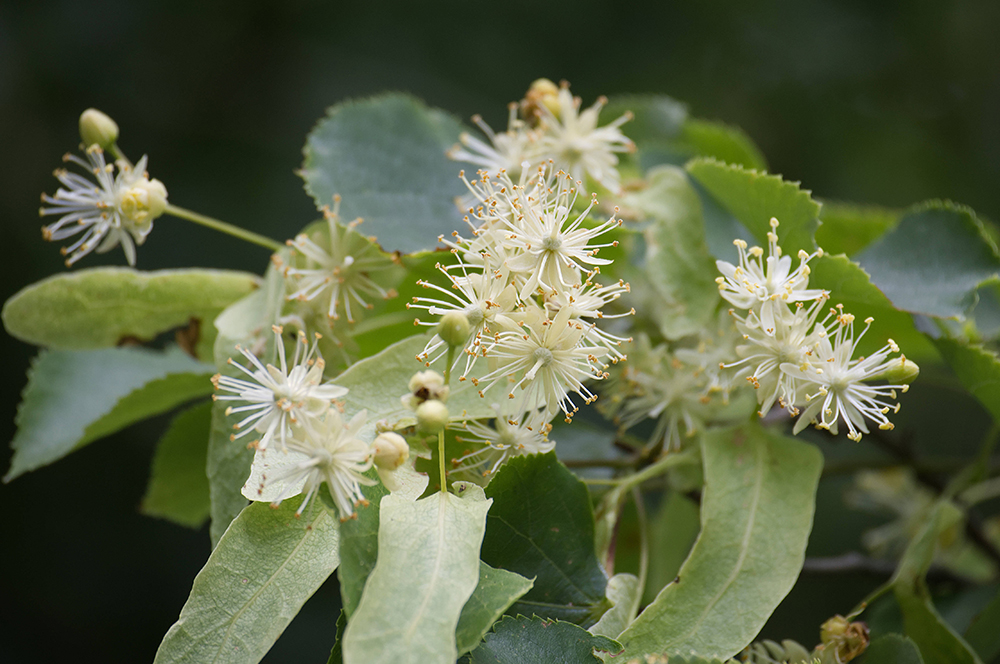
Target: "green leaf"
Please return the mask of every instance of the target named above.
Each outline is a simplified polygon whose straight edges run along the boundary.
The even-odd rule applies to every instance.
[[[304,150],[305,158],[301,174],[318,207],[330,205],[335,194],[343,195],[341,218],[363,217],[365,232],[378,235],[386,249],[407,253],[433,247],[437,237],[460,227],[461,216],[453,200],[466,191],[458,176],[463,164],[451,160],[444,154],[458,139],[463,127],[458,120],[443,111],[426,107],[421,101],[404,94],[392,93],[358,101],[349,101],[333,106],[308,137]]]
[[[980,346],[971,346],[961,341],[942,337],[934,341],[935,346],[954,371],[962,384],[992,415],[995,421],[1000,421],[1000,360],[996,353]]]
[[[820,205],[811,198],[809,191],[801,189],[798,183],[785,181],[781,177],[722,163],[711,159],[695,159],[685,167],[692,177],[726,210],[742,223],[762,245],[766,247],[770,218],[777,218],[781,224],[778,228],[779,243],[786,255],[795,256],[800,249],[811,253],[815,248],[814,235],[819,222]]]
[[[145,272],[119,267],[102,267],[56,275],[24,288],[7,301],[2,310],[3,323],[11,335],[32,344],[70,350],[81,350],[111,347],[129,340],[150,340],[162,332],[196,322],[196,332],[201,338],[191,340],[191,347],[205,350],[198,357],[208,357],[215,336],[212,321],[224,308],[257,288],[260,282],[259,277],[245,272],[202,269],[182,269]]]
[[[491,503],[476,485],[464,484],[460,494],[438,493],[414,502],[391,493],[382,500],[377,562],[368,579],[361,600],[348,624],[343,644],[344,660],[358,662],[383,662],[425,664],[453,664],[457,658],[456,629],[462,608],[475,589],[479,578],[479,552],[486,524],[486,515]]]
[[[513,602],[526,593],[533,586],[533,581],[518,574],[501,569],[495,569],[480,560],[478,585],[462,609],[456,629],[456,643],[459,656],[471,651],[477,646],[494,623]]]
[[[766,170],[767,164],[765,157],[753,141],[742,129],[719,122],[689,118],[682,127],[681,145],[690,147],[693,154],[702,157],[709,157],[725,163],[741,166],[747,169]]]
[[[699,509],[697,504],[682,494],[672,490],[665,498],[649,524],[649,567],[646,587],[644,591],[643,604],[650,604],[661,589],[674,580],[695,541],[700,530]]]
[[[336,625],[336,632],[335,643],[332,649],[327,664],[343,664],[343,636],[347,623],[347,616],[345,611],[341,609]]]
[[[616,638],[626,629],[635,617],[640,604],[642,590],[639,586],[639,579],[631,574],[622,573],[611,577],[607,583],[606,596],[611,606],[600,619],[588,630],[593,634]]]
[[[647,249],[645,258],[648,280],[661,301],[652,316],[659,322],[661,332],[667,339],[675,339],[701,331],[713,316],[719,297],[715,279],[718,273],[705,241],[703,219],[698,195],[692,188],[683,170],[670,166],[661,166],[649,172],[647,177],[648,187],[642,191],[625,196],[624,204],[637,209],[652,222],[645,231]]]
[[[951,527],[963,517],[960,510],[946,500],[940,500],[927,517],[922,528],[907,547],[892,582],[894,594],[902,612],[907,635],[917,644],[926,664],[982,664],[982,660],[974,653],[970,647],[947,623],[934,608],[924,577],[931,564],[939,534]]]
[[[380,505],[382,500],[390,492],[379,482],[375,485],[362,487],[362,491],[369,504],[357,510],[357,519],[351,519],[341,524],[341,535],[340,546],[341,564],[338,571],[343,607],[348,618],[352,617],[360,602],[365,585],[378,557],[378,537],[380,526]],[[368,476],[375,475],[373,471]]]
[[[194,664],[250,664],[259,662],[303,605],[339,564],[337,520],[316,500],[298,517],[294,516],[301,498],[286,500],[277,510],[261,502],[250,505],[233,522],[195,579],[190,595],[177,621],[167,633],[156,654],[155,664],[189,663]]]
[[[1000,337],[1000,280],[992,280],[982,285],[977,291],[978,302],[972,312],[977,334],[984,340],[994,340]]]
[[[974,619],[965,633],[965,638],[968,643],[979,655],[983,661],[990,662],[994,661],[1000,653],[1000,592],[998,592],[991,601]]]
[[[828,253],[835,255],[841,253],[851,255],[870,245],[898,223],[903,211],[875,206],[835,202],[823,202],[820,217],[821,224],[816,232],[816,243]]]
[[[203,402],[177,415],[159,442],[152,466],[150,481],[140,509],[146,515],[165,518],[181,525],[198,528],[210,515],[210,501],[209,486],[206,474],[207,446],[211,424],[212,402]]]
[[[529,618],[522,616],[508,617],[498,622],[492,633],[486,635],[484,643],[472,652],[471,664],[582,664],[586,662],[601,662],[594,654],[595,650],[615,654],[621,650],[621,645],[609,638],[592,634],[574,624],[560,621],[548,621],[538,617]]]
[[[791,589],[801,569],[814,514],[815,494],[822,466],[822,455],[814,446],[771,434],[756,424],[707,432],[702,443],[705,483],[701,514],[702,532],[675,582],[668,585],[619,638],[625,647],[624,659],[649,653],[686,654],[725,658],[735,655],[755,637],[777,605]]]
[[[980,283],[1000,273],[1000,256],[985,231],[982,223],[970,208],[942,202],[930,202],[919,205],[904,215],[897,226],[856,258],[871,275],[872,280],[899,309],[945,318],[963,318],[976,302],[975,292]]]
[[[244,510],[248,501],[243,495],[241,490],[249,474],[254,455],[254,451],[241,442],[231,440],[232,430],[226,415],[226,402],[215,402],[212,409],[206,466],[206,472],[209,483],[211,506],[210,536],[213,548],[217,545],[232,521]]]
[[[200,363],[175,347],[163,352],[137,348],[119,348],[85,351],[43,350],[33,361],[15,420],[18,430],[11,444],[14,450],[11,467],[4,479],[6,483],[22,474],[53,462],[86,444],[148,417],[164,412],[213,390],[208,378],[212,366]]]
[[[487,496],[495,500],[487,519],[487,531],[483,543],[482,560],[492,566],[509,570],[535,580],[533,588],[514,604],[509,613],[535,614],[545,618],[563,619],[576,623],[592,624],[606,608],[605,595],[607,580],[594,552],[594,522],[589,493],[585,485],[559,462],[554,453],[513,458],[501,468],[486,489]]]
[[[909,638],[896,634],[888,634],[872,641],[859,663],[860,664],[925,664],[915,643]]]

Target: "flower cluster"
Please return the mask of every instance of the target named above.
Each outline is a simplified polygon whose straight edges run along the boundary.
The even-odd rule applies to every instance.
[[[855,336],[854,315],[844,312],[842,304],[828,309],[829,293],[808,288],[810,260],[823,254],[821,249],[812,254],[800,250],[798,267],[793,271],[791,257],[783,255],[777,236],[778,220],[771,219],[766,258],[761,247],[750,247],[742,240],[735,240],[739,255],[739,265],[716,261],[722,276],[717,279],[721,296],[745,314],[730,310],[745,342],[735,349],[741,359],[725,366],[734,369],[756,388],[760,415],[764,417],[775,403],[799,417],[794,428],[796,434],[811,423],[836,435],[840,421],[846,425],[850,440],[860,440],[862,433],[869,433],[867,421],[875,422],[881,430],[894,428],[887,416],[890,411],[898,412],[896,390],[907,391],[907,384],[869,385],[867,381],[903,376],[916,366],[902,355],[889,357],[900,350],[891,339],[871,356],[854,359],[857,346],[873,322],[872,318],[865,319],[865,328]]]

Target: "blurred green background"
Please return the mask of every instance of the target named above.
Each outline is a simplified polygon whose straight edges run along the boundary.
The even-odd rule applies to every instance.
[[[78,142],[77,116],[88,105],[107,111],[122,127],[121,147],[134,158],[149,153],[151,174],[167,184],[172,202],[278,238],[290,237],[317,215],[296,174],[305,135],[330,104],[351,97],[402,89],[466,118],[476,112],[502,127],[506,108],[537,76],[570,80],[586,106],[599,94],[666,93],[688,103],[694,115],[739,125],[759,144],[775,172],[802,183],[819,197],[898,206],[937,196],[969,204],[985,217],[1000,218],[1000,4],[993,1],[801,2],[626,3],[609,1],[477,3],[314,2],[66,1],[5,2],[0,9],[0,138],[8,158],[0,179],[0,216],[6,259],[0,263],[0,298],[5,299],[25,285],[64,269],[56,246],[41,242],[37,195],[57,188],[51,172]],[[81,661],[138,662],[151,660],[161,636],[173,622],[209,549],[207,534],[138,515],[154,444],[167,419],[163,418],[97,443],[56,464],[0,487],[5,523],[0,570],[0,661],[9,662]],[[139,253],[139,268],[210,266],[264,271],[268,253],[178,220],[163,218]],[[876,581],[823,577],[783,605],[765,633],[815,643],[818,623],[833,610],[846,611]],[[323,662],[333,641],[337,590],[333,583],[324,585],[267,661]],[[0,402],[1,438],[12,438],[15,408],[33,349],[2,334],[5,373]],[[81,267],[125,262],[119,251],[83,259]],[[0,461],[6,471],[10,450],[3,450]]]

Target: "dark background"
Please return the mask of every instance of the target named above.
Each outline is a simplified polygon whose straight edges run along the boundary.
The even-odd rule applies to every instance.
[[[167,184],[172,202],[279,238],[290,237],[317,214],[295,173],[306,134],[328,106],[345,98],[402,89],[466,118],[476,112],[502,127],[507,102],[517,99],[537,76],[570,80],[587,105],[598,95],[631,92],[665,93],[687,102],[695,115],[739,125],[759,144],[775,171],[824,197],[898,206],[937,196],[968,204],[987,217],[1000,218],[1000,3],[929,1],[634,3],[586,0],[571,3],[393,2],[145,2],[4,2],[0,10],[0,225],[4,252],[0,267],[0,299],[63,268],[57,247],[41,242],[37,195],[57,188],[51,172],[77,143],[78,112],[93,105],[115,117],[122,129],[121,147],[134,158],[149,153],[151,174]],[[133,428],[0,488],[5,527],[0,557],[0,661],[9,662],[88,661],[149,662],[209,551],[207,531],[194,532],[137,514],[157,436],[168,420],[163,419]],[[139,253],[139,268],[210,266],[264,271],[268,253],[178,220],[163,218]],[[269,661],[323,662],[333,639],[337,588],[326,585],[269,656]],[[1,438],[12,438],[15,407],[33,349],[1,334],[4,374],[0,397]],[[815,643],[817,620],[794,621],[795,609],[784,608],[789,624],[768,626],[768,636]],[[84,259],[80,266],[125,263],[120,251]],[[818,597],[797,597],[804,607],[821,603]],[[869,579],[851,591],[860,594],[874,585]],[[0,455],[5,473],[10,451]]]

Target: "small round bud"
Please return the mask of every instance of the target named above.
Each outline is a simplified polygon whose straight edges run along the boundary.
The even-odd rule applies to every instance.
[[[880,377],[892,384],[903,385],[908,385],[914,381],[919,375],[919,367],[916,363],[901,356],[898,360],[894,360],[889,367]]]
[[[94,108],[89,108],[82,113],[79,119],[79,125],[80,135],[86,147],[96,144],[105,149],[109,148],[116,142],[119,135],[119,127],[109,116]]]
[[[459,347],[464,345],[468,339],[470,331],[470,324],[467,317],[461,312],[454,311],[446,314],[440,320],[436,330],[438,336],[447,343],[450,347]]]
[[[400,435],[393,432],[384,432],[375,438],[373,444],[374,462],[380,469],[391,471],[401,466],[409,458],[409,447],[405,439]]]
[[[449,413],[445,404],[437,400],[429,400],[420,404],[416,410],[417,424],[419,429],[428,433],[436,433],[442,430],[449,422]]]
[[[560,110],[558,97],[559,93],[559,87],[549,79],[541,78],[533,82],[521,103],[521,114],[528,121],[535,121],[541,113],[540,108],[543,106],[551,112],[557,119],[560,115]]]
[[[415,373],[411,378],[408,387],[411,392],[400,399],[405,407],[414,410],[425,401],[430,400],[446,401],[450,391],[442,376],[433,370],[429,370]]]

